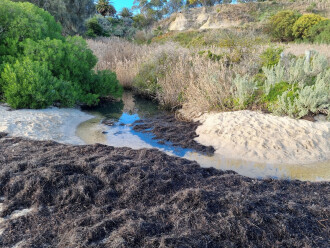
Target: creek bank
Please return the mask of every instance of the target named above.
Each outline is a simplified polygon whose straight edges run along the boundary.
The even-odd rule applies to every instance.
[[[81,123],[94,117],[77,109],[69,108],[58,108],[54,107],[46,109],[28,109],[12,110],[8,107],[4,105],[0,105],[0,132],[6,132],[13,136],[18,136],[38,140],[54,140],[62,143],[79,145],[84,143],[80,138],[75,135],[76,128]]]
[[[23,247],[170,247],[329,247],[330,182],[315,183],[295,181],[271,180],[257,180],[241,176],[231,171],[222,171],[211,168],[202,168],[195,162],[167,155],[155,149],[133,150],[129,148],[116,148],[98,144],[94,145],[74,146],[61,144],[51,141],[35,141],[22,138],[9,137],[0,132],[0,196],[1,210],[0,217],[5,221],[0,221],[0,247],[12,247],[18,244]]]
[[[277,164],[311,164],[317,162],[324,162],[329,161],[330,167],[330,122],[316,117],[316,122],[304,120],[298,120],[287,117],[282,117],[261,113],[256,111],[243,110],[243,111],[215,113],[210,113],[204,114],[194,120],[202,124],[195,130],[198,136],[195,140],[201,144],[207,146],[214,146],[216,155],[217,153],[229,158],[244,158],[244,160]]]

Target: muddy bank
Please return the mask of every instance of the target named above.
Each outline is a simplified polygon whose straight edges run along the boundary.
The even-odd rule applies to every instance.
[[[240,176],[232,172],[225,172],[213,169],[200,168],[199,164],[183,159],[169,156],[154,149],[133,150],[128,148],[116,148],[102,145],[70,146],[48,141],[36,141],[7,137],[0,133],[0,247],[10,247],[19,243],[21,247],[210,247],[328,247],[330,226],[329,222],[330,214],[329,202],[330,183],[306,183],[294,181],[255,180]]]
[[[198,135],[196,134],[196,130],[200,124],[199,122],[188,122],[177,120],[174,115],[168,115],[160,115],[156,117],[149,118],[135,122],[133,129],[139,132],[152,133],[155,139],[159,140],[158,144],[159,143],[163,144],[169,142],[174,146],[185,148],[190,148],[196,151],[208,154],[210,155],[214,153],[215,149],[211,146],[205,146],[198,143],[194,140]]]

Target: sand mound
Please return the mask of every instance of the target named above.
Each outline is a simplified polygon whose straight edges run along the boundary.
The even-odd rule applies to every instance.
[[[288,117],[281,117],[249,111],[239,111],[235,112],[230,112],[211,114],[205,114],[195,120],[203,124],[197,128],[196,132],[199,136],[194,140],[206,146],[212,146],[216,149],[216,153],[233,158],[243,158],[246,160],[261,162],[293,164],[303,164],[330,160],[330,122],[317,122],[313,123],[305,120],[295,120]]]
[[[255,180],[240,176],[232,172],[225,172],[214,169],[201,168],[197,163],[183,159],[169,156],[157,150],[134,150],[127,148],[117,148],[101,145],[79,146],[70,146],[48,141],[34,141],[21,138],[10,138],[0,133],[0,218],[5,219],[0,225],[0,247],[67,247],[209,247],[328,247],[330,226],[330,201],[329,197],[330,183],[307,183],[295,181]]]
[[[8,111],[9,108],[0,105],[0,132],[6,132],[13,136],[25,137],[37,140],[54,140],[62,143],[73,144],[84,144],[84,142],[79,138],[75,134],[78,124],[94,117],[83,112],[77,109],[66,109],[52,108],[40,110],[27,110],[29,109]]]

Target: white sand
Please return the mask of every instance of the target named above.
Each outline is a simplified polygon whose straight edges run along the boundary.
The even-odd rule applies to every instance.
[[[329,161],[330,166],[330,122],[322,121],[312,122],[304,120],[295,120],[288,117],[281,117],[250,111],[239,111],[235,112],[213,113],[203,115],[195,120],[203,123],[196,131],[199,136],[196,141],[204,145],[208,145],[212,146],[216,149],[216,153],[226,157],[266,163],[287,164],[304,164],[322,161]]]
[[[8,111],[7,107],[0,105],[0,132],[5,132],[12,136],[26,137],[31,139],[40,140],[53,140],[61,143],[72,144],[85,144],[76,134],[76,129],[79,124],[89,119],[94,118],[94,116],[89,115],[77,109],[66,109],[52,108],[41,110],[20,110]]]

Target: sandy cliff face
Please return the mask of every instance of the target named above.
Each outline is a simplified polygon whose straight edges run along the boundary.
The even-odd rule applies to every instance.
[[[203,8],[195,8],[182,11],[181,12],[172,14],[172,16],[165,20],[160,23],[160,25],[167,29],[171,31],[201,30],[210,29],[216,29],[229,27],[241,25],[240,24],[254,21],[254,19],[244,10],[247,6],[238,5],[236,6],[221,6],[221,8],[218,6]],[[232,11],[237,12],[233,15]]]
[[[306,13],[306,10],[312,1],[302,0],[294,2],[289,1],[265,2],[260,3],[260,2],[240,4],[224,4],[211,7],[195,8],[186,9],[177,13],[173,14],[168,18],[159,22],[157,25],[170,31],[202,30],[209,29],[229,28],[230,27],[240,26],[243,24],[265,20],[274,12],[285,9],[295,10],[301,13]],[[330,0],[321,0],[317,1],[313,1],[316,5],[315,10],[324,17],[330,18]]]

